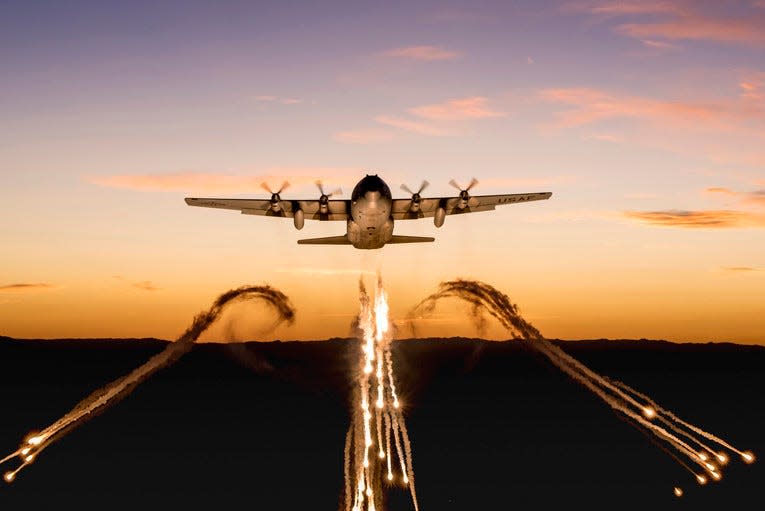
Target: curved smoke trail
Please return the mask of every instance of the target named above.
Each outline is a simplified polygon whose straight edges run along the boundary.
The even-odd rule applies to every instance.
[[[72,410],[43,430],[28,437],[19,449],[1,460],[0,464],[17,457],[23,462],[20,466],[4,475],[6,482],[12,482],[19,471],[34,460],[44,449],[65,436],[73,430],[130,394],[134,388],[159,370],[172,364],[189,351],[202,333],[219,318],[226,307],[232,303],[258,299],[264,301],[275,310],[277,317],[275,325],[285,322],[290,323],[294,322],[295,310],[287,296],[271,286],[245,286],[230,290],[220,295],[208,310],[197,314],[189,326],[178,339],[130,373],[95,391],[75,406]]]
[[[739,450],[717,436],[685,421],[657,404],[647,396],[622,383],[608,379],[596,373],[552,343],[546,340],[538,330],[521,316],[517,306],[510,301],[509,297],[492,286],[482,282],[458,279],[441,283],[437,291],[424,299],[411,310],[410,317],[417,317],[418,313],[432,313],[440,300],[448,298],[458,298],[471,305],[471,315],[479,327],[483,326],[485,312],[495,318],[512,334],[513,338],[526,341],[529,346],[547,357],[555,366],[596,395],[612,408],[639,427],[651,433],[657,440],[661,440],[673,448],[675,452],[666,451],[682,466],[694,474],[699,484],[705,484],[710,476],[714,480],[721,479],[721,466],[727,464],[728,458],[724,453],[715,451],[705,440],[738,454],[747,463],[754,462],[754,456],[751,452]],[[702,470],[698,473],[677,456],[682,455]],[[687,439],[702,450],[697,449],[681,438]],[[657,425],[654,420],[664,426]]]

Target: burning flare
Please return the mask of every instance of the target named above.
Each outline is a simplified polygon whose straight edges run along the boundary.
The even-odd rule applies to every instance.
[[[755,459],[753,453],[739,450],[721,438],[685,421],[660,406],[647,396],[618,381],[611,380],[596,373],[544,338],[538,330],[521,316],[516,305],[504,294],[488,284],[467,280],[456,280],[441,283],[438,291],[427,297],[415,307],[412,314],[433,312],[438,301],[447,298],[458,298],[470,303],[473,316],[479,326],[485,321],[483,313],[488,313],[510,331],[514,339],[519,339],[549,359],[555,366],[596,395],[612,408],[638,427],[643,429],[673,449],[665,451],[676,461],[695,476],[699,484],[704,485],[709,480],[706,474],[717,482],[722,478],[720,467],[710,462],[712,456],[724,466],[728,461],[728,455],[713,449],[714,444],[741,456],[745,463],[753,463]],[[701,468],[703,474],[699,474],[690,467],[694,464]]]
[[[391,347],[392,335],[387,296],[379,276],[374,301],[367,292],[364,283],[360,281],[360,310],[358,323],[361,334],[361,347],[362,355],[357,373],[357,388],[354,394],[351,417],[352,423],[347,433],[344,458],[345,494],[345,511],[374,511],[383,507],[382,481],[394,482],[394,446],[396,458],[396,468],[400,468],[401,480],[410,492],[415,511],[419,510],[415,489],[411,445],[396,388]],[[370,459],[370,452],[377,451],[377,460]],[[369,404],[374,398],[374,408]]]
[[[197,339],[221,314],[226,307],[232,303],[248,300],[259,299],[264,300],[277,312],[277,319],[274,326],[286,321],[290,324],[294,319],[295,311],[287,296],[270,286],[244,286],[224,293],[217,298],[210,309],[197,315],[184,333],[164,350],[150,359],[127,375],[94,392],[78,404],[69,412],[42,431],[30,434],[17,450],[0,460],[0,465],[18,457],[22,462],[17,468],[4,474],[4,480],[8,483],[13,482],[18,472],[31,463],[47,447],[90,419],[116,403],[132,392],[135,387],[144,381],[157,371],[173,363],[190,350]]]

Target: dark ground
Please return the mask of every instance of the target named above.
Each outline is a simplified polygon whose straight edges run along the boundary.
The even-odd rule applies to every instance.
[[[336,339],[326,342],[254,343],[233,346],[201,344],[173,366],[158,373],[126,399],[46,450],[12,485],[0,485],[0,509],[194,509],[337,510],[341,498],[343,441],[349,421],[347,403],[357,343]],[[425,511],[493,509],[703,509],[760,508],[765,463],[731,463],[720,483],[699,487],[688,473],[595,397],[520,343],[455,340],[398,341],[394,346],[400,390],[406,403],[420,506]],[[564,349],[598,372],[628,383],[686,419],[765,458],[765,348],[726,344],[690,345],[640,341],[563,342]],[[0,337],[0,454],[13,451],[28,430],[47,426],[93,390],[130,371],[166,345],[153,340],[16,341]],[[412,508],[403,491],[391,490],[388,510]],[[251,359],[267,360],[274,370],[253,371]],[[681,500],[672,495],[675,484],[687,491]]]

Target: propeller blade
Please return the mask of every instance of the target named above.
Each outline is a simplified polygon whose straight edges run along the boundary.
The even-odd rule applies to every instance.
[[[327,194],[329,198],[335,195],[339,195],[342,194],[342,189],[338,187],[338,188],[332,191],[331,193]]]
[[[402,190],[410,194],[410,195],[414,195],[414,193],[406,184],[402,184],[401,187]]]
[[[467,186],[466,191],[470,191],[474,186],[478,184],[478,180],[477,179],[473,177],[471,180],[469,185]]]
[[[278,192],[275,192],[278,194],[282,193],[282,192],[288,188],[289,188],[290,184],[289,182],[285,180],[282,184]]]
[[[417,193],[418,195],[422,193],[429,185],[430,184],[427,180],[423,180],[423,181]]]
[[[461,191],[462,191],[462,189],[460,185],[453,179],[449,181],[449,184],[453,187]]]
[[[270,187],[266,182],[262,182],[259,186],[270,194],[273,194],[273,192]]]
[[[326,195],[323,188],[323,183],[319,180],[318,179],[315,183],[317,186],[321,194],[322,195]]]

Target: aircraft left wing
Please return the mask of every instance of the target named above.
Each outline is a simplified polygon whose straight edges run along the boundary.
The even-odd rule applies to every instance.
[[[322,213],[320,200],[280,200],[278,210],[273,209],[273,201],[266,199],[233,199],[211,198],[186,198],[185,202],[191,206],[235,210],[239,210],[242,214],[290,218],[294,217],[294,213],[299,209],[303,211],[306,219],[326,221],[342,221],[349,219],[350,201],[328,199],[326,213]]]
[[[536,192],[529,193],[476,196],[469,196],[465,208],[459,208],[462,199],[458,197],[422,198],[419,203],[419,208],[413,207],[412,199],[394,199],[392,206],[392,215],[395,220],[415,219],[435,216],[436,210],[442,207],[445,211],[446,215],[459,214],[494,210],[496,206],[550,199],[552,192]]]

